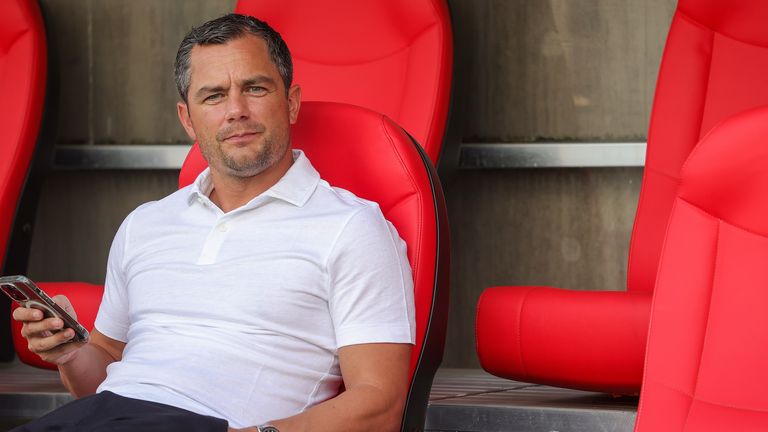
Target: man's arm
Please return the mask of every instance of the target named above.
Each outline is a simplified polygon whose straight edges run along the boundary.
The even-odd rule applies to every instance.
[[[46,361],[58,365],[63,383],[76,398],[94,393],[98,386],[106,378],[106,367],[111,363],[121,359],[125,343],[109,338],[94,328],[87,343],[66,343],[75,336],[72,328],[56,332],[62,328],[63,322],[58,318],[44,318],[42,311],[32,308],[16,308],[13,313],[13,319],[23,323],[21,334],[27,339],[29,349]],[[64,296],[54,296],[54,301],[76,319],[76,314],[69,300]]]
[[[289,418],[273,421],[272,424],[282,432],[327,431],[393,431],[399,429],[409,385],[409,364],[412,345],[389,343],[373,343],[346,346],[339,349],[339,360],[346,390],[338,396],[315,406],[300,414]]]
[[[107,337],[95,329],[90,334],[89,342],[78,350],[74,352],[73,356],[63,363],[58,365],[62,381],[73,396],[80,397],[93,394],[106,377],[106,368],[110,364],[121,359],[126,343]]]

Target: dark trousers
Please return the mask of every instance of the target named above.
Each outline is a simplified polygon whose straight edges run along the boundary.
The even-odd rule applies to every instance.
[[[228,422],[222,419],[198,414],[180,408],[158,403],[129,398],[106,391],[75,400],[30,423],[15,428],[11,432],[59,432],[72,431],[85,432],[108,431],[112,432],[163,431],[208,432],[227,432]]]

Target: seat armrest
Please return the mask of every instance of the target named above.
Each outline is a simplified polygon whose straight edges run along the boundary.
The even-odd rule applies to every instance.
[[[547,287],[529,286],[509,286],[486,289],[478,302],[476,328],[477,351],[482,367],[492,374],[511,379],[616,394],[638,394],[642,379],[644,354],[652,294],[648,293],[632,293],[613,291],[577,291]]]

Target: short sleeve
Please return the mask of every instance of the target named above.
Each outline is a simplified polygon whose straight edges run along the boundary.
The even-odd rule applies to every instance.
[[[95,327],[98,331],[111,338],[123,342],[127,342],[127,334],[129,326],[128,309],[128,300],[126,278],[124,268],[125,252],[127,244],[128,229],[133,213],[124,220],[113,240],[109,254],[104,291],[102,299],[95,322]]]
[[[369,204],[351,216],[337,238],[328,261],[329,283],[329,304],[335,330],[338,347],[367,343],[415,343],[415,321],[414,314],[413,281],[406,251],[406,244],[399,236],[393,225],[386,220],[377,205]]]

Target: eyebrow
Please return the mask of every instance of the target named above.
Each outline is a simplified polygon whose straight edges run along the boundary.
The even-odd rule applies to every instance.
[[[241,87],[245,87],[250,86],[261,84],[268,84],[277,85],[274,79],[268,76],[264,75],[258,75],[253,77],[243,80],[238,83]],[[227,90],[227,88],[223,86],[219,85],[217,86],[204,86],[199,89],[195,92],[195,97],[198,98],[204,95],[214,93],[223,92]]]
[[[260,84],[268,84],[277,85],[274,79],[268,76],[264,75],[258,75],[258,76],[244,80],[240,83],[241,87],[245,87]]]

